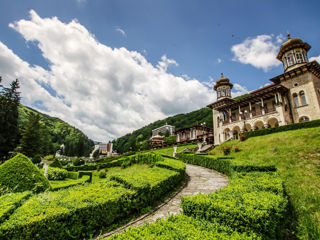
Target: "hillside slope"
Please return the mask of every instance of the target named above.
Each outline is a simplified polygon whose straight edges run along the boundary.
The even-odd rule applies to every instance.
[[[88,138],[83,132],[60,119],[55,117],[50,116],[39,112],[31,108],[27,107],[23,105],[20,105],[19,110],[19,119],[18,123],[20,132],[27,121],[28,115],[31,112],[41,115],[41,120],[44,126],[48,129],[53,145],[54,151],[58,149],[61,144],[65,144],[65,151],[66,155],[73,156],[77,155],[80,156],[87,156],[91,151],[93,147],[93,141]]]
[[[167,123],[171,125],[175,126],[176,130],[186,127],[199,124],[204,122],[208,127],[212,127],[213,123],[212,118],[212,110],[208,108],[203,108],[199,110],[184,114],[180,114],[161,120],[159,120],[139,129],[134,131],[130,134],[121,137],[113,141],[114,149],[120,153],[126,152],[132,150],[138,150],[138,142],[146,141],[150,138],[152,134],[152,130],[161,126]]]
[[[276,133],[268,135],[250,138],[243,142],[237,141],[233,141],[227,142],[213,149],[211,153],[219,156],[223,153],[222,148],[228,146],[232,146],[231,155],[239,159],[248,160],[253,162],[258,161],[262,161],[276,165],[284,182],[287,193],[291,204],[293,208],[293,221],[292,232],[300,239],[320,239],[320,127],[312,128],[302,129]],[[239,146],[240,152],[234,152],[235,146]]]

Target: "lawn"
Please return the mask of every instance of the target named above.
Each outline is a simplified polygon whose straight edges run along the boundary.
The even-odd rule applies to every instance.
[[[293,217],[295,225],[292,230],[299,239],[320,239],[320,127],[303,129],[277,133],[264,136],[254,137],[250,138],[243,142],[237,141],[233,141],[227,142],[213,149],[210,153],[219,156],[223,155],[222,147],[231,146],[232,148],[230,156],[240,159],[254,162],[261,161],[275,165],[278,169],[284,182],[285,188],[289,197],[290,202],[294,210]],[[234,152],[235,146],[239,146],[240,152]]]

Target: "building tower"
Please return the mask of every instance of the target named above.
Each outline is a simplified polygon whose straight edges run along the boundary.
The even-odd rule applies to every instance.
[[[231,99],[231,90],[233,86],[233,85],[227,77],[226,79],[223,75],[223,73],[221,73],[221,78],[216,81],[216,85],[214,86],[214,90],[217,91],[217,100],[221,100],[222,99],[227,98]]]
[[[279,52],[277,56],[278,60],[282,61],[284,69],[284,73],[291,70],[304,64],[309,62],[307,55],[307,53],[311,47],[308,43],[302,41],[301,39],[297,38],[291,38],[289,33],[288,36],[288,40],[282,44]]]

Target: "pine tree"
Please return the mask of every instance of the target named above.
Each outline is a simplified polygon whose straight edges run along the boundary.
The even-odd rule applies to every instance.
[[[31,112],[28,116],[28,120],[23,129],[22,134],[21,143],[22,153],[31,158],[38,154],[42,153],[42,141],[41,132],[40,115]]]
[[[17,146],[18,142],[19,131],[18,124],[18,109],[20,101],[20,92],[18,92],[19,87],[19,82],[20,81],[16,80],[11,83],[9,88],[6,88],[0,85],[0,160],[5,159],[8,155],[9,151],[11,151]],[[0,78],[0,84],[2,79]]]

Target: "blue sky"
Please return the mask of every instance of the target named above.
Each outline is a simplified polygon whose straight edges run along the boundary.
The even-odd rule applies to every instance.
[[[273,1],[267,0],[253,1],[219,1],[163,0],[159,1],[105,0],[61,0],[51,1],[39,0],[35,1],[1,0],[0,5],[1,10],[0,21],[0,39],[3,49],[12,51],[12,56],[5,55],[0,63],[6,66],[11,58],[9,67],[0,67],[0,74],[8,81],[15,76],[22,80],[23,102],[47,113],[60,117],[83,130],[93,139],[102,140],[115,138],[162,117],[203,107],[216,98],[212,90],[205,91],[201,86],[212,87],[212,81],[217,79],[221,72],[240,87],[234,91],[235,95],[256,89],[268,83],[268,79],[282,73],[282,65],[273,60],[273,56],[288,32],[294,37],[298,37],[312,45],[308,57],[319,57],[320,53],[319,16],[320,2],[315,0],[311,1]],[[86,31],[100,44],[113,50],[112,57],[107,59],[104,67],[109,70],[95,77],[96,65],[91,67],[88,58],[97,60],[98,56],[64,56],[65,50],[54,52],[55,47],[66,44],[68,29],[75,29],[68,24],[75,18],[74,25],[83,27],[80,38],[88,39]],[[146,62],[142,76],[138,65],[131,71],[132,64],[123,65],[120,59],[124,60],[126,55],[134,59],[136,51]],[[83,67],[77,71],[79,81],[73,78],[74,72],[61,66],[70,64],[70,59],[74,59],[88,68],[91,75],[79,74]],[[102,80],[111,85],[103,92],[89,91],[90,86],[97,86]],[[99,112],[96,117],[84,112],[85,104],[79,100],[87,98],[88,107]],[[31,21],[31,9],[42,22],[45,18],[51,21],[44,24],[37,22],[36,17]],[[79,86],[68,91],[59,87],[68,83]],[[86,40],[82,40],[77,44],[73,43],[72,48],[81,49]],[[174,89],[171,97],[165,96],[168,91]],[[159,97],[159,106],[151,94]],[[117,50],[121,49],[122,58],[118,58]],[[28,79],[22,74],[30,71]],[[44,30],[46,24],[51,25],[50,29]],[[195,99],[203,95],[202,102]],[[54,104],[65,105],[58,109]],[[57,28],[61,22],[65,28]],[[56,37],[62,39],[55,41],[51,40]],[[116,87],[109,93],[110,86]],[[146,92],[149,83],[151,91]],[[49,97],[43,97],[46,90]],[[268,47],[268,51],[263,51],[263,47]],[[104,97],[103,104],[98,100]],[[121,67],[127,72],[123,75]],[[182,96],[184,91],[189,97]],[[22,64],[19,68],[13,64]],[[106,105],[114,107],[109,110]],[[123,118],[131,120],[126,123]],[[130,99],[126,103],[123,98]],[[141,88],[136,87],[142,82]],[[54,16],[59,19],[53,21]]]

